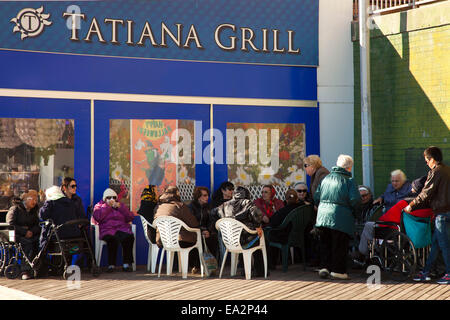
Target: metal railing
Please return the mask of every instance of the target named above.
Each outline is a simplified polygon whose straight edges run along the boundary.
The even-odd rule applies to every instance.
[[[368,0],[369,6],[368,11],[369,15],[378,14],[408,10],[411,9],[416,8],[422,5],[434,3],[439,2],[446,1],[448,0]],[[353,20],[357,22],[359,13],[358,10],[358,0],[353,0]]]

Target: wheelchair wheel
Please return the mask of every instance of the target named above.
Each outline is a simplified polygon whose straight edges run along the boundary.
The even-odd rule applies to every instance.
[[[394,231],[384,239],[381,249],[382,255],[384,259],[384,268],[387,272],[392,280],[397,281],[404,281],[408,278],[413,276],[415,272],[417,264],[417,260],[416,251],[412,242],[408,236],[402,232]]]
[[[20,265],[16,263],[14,263],[9,265],[8,265],[5,270],[5,276],[9,279],[14,279],[18,277],[20,275],[21,271]]]
[[[3,242],[0,242],[0,276],[3,276],[4,274],[5,267],[7,258],[5,246]]]

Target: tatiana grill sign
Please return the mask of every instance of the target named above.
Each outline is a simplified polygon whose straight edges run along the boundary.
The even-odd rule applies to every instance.
[[[6,20],[10,23],[9,27],[0,29],[0,41],[5,49],[15,49],[85,54],[179,60],[310,66],[316,66],[318,53],[318,0],[299,0],[283,1],[261,0],[168,0],[166,1],[129,1],[59,2],[12,2],[0,4],[0,15],[2,27]]]

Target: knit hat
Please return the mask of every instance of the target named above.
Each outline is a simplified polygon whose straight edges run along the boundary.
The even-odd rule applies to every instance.
[[[421,192],[425,184],[427,177],[426,175],[425,175],[421,177],[417,179],[416,179],[411,183],[412,187],[416,192],[417,194]]]
[[[117,199],[117,194],[113,189],[109,188],[108,188],[104,191],[103,196],[103,201],[106,201],[106,197],[116,197]]]
[[[56,186],[51,186],[53,187],[47,188],[45,194],[46,196],[46,200],[57,200],[61,198],[65,197],[65,196],[61,190],[60,187]]]

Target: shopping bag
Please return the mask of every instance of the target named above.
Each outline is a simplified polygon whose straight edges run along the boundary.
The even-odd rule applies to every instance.
[[[207,276],[211,276],[215,274],[218,268],[218,264],[216,258],[210,252],[206,244],[205,237],[202,235],[204,249],[203,250],[203,259],[205,263],[206,273]]]

